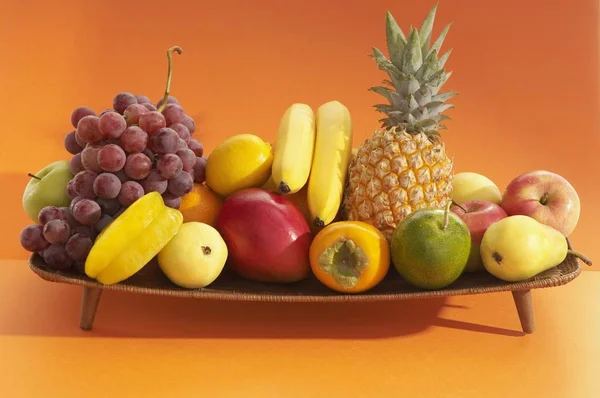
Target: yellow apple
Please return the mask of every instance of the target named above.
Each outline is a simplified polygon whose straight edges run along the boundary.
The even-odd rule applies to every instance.
[[[491,202],[498,205],[502,202],[502,193],[496,184],[491,180],[489,178],[474,172],[461,172],[454,175],[452,184],[453,188],[452,193],[452,200],[460,204],[475,200]]]
[[[180,287],[191,289],[197,289],[205,287],[212,283],[222,272],[228,256],[228,249],[225,242],[217,230],[208,224],[197,222],[187,222],[182,225],[178,232],[171,240],[159,253],[157,258],[160,268],[170,281]]]

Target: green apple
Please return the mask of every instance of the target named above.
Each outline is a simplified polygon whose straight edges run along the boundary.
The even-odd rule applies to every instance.
[[[22,199],[22,206],[26,213],[33,222],[38,223],[38,214],[41,209],[47,206],[65,207],[70,205],[71,199],[67,193],[67,183],[74,177],[70,169],[70,162],[65,160],[62,160],[51,163],[33,175],[30,174],[31,178],[26,187]]]

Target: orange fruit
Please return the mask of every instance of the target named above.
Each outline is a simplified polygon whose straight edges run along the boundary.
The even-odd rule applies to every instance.
[[[181,198],[181,205],[179,209],[183,216],[183,223],[193,221],[205,223],[214,227],[222,205],[222,200],[217,194],[204,184],[195,183],[192,190]]]

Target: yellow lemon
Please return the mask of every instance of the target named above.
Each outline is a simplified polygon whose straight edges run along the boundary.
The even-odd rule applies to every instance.
[[[254,187],[261,187],[270,178],[273,159],[273,147],[254,134],[239,134],[227,139],[211,152],[207,160],[205,168],[206,178],[206,184],[219,195],[225,197],[239,190]]]

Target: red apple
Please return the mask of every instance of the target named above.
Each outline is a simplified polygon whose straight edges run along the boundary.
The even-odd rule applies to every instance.
[[[311,240],[311,231],[303,214],[293,202],[282,195],[259,188],[247,188],[228,196],[224,201],[215,226],[226,243],[229,251],[228,266],[241,277],[254,281],[288,283],[299,281],[307,277],[310,273],[309,251]]]
[[[566,238],[570,235],[578,223],[580,212],[580,199],[574,187],[563,177],[553,172],[542,170],[536,170],[521,175],[513,179],[506,188],[500,204],[509,215],[526,215],[561,232]]]
[[[492,202],[480,200],[473,200],[461,204],[464,210],[455,205],[451,206],[451,210],[463,220],[469,229],[471,236],[471,250],[465,271],[470,272],[482,270],[484,269],[483,263],[480,252],[480,247],[483,236],[490,225],[508,216],[505,210],[498,205]]]

